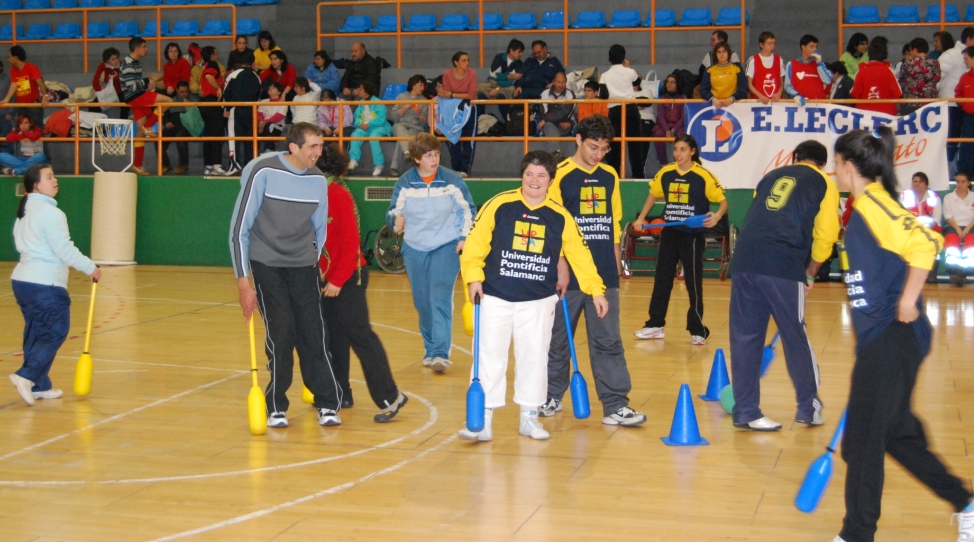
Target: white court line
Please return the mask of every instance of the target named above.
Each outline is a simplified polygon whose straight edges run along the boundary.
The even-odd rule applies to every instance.
[[[154,367],[169,367],[187,369],[205,370],[214,371],[225,371],[235,372],[241,374],[251,372],[247,370],[231,369],[225,368],[207,367],[188,365],[171,364],[147,362],[142,362],[127,360],[114,360],[102,358],[93,358],[93,361],[109,363],[123,363],[149,366]],[[76,356],[56,356],[60,358],[76,359]]]
[[[325,496],[349,489],[375,478],[392,472],[412,462],[420,459],[436,451],[455,440],[458,437],[454,434],[437,445],[424,451],[411,458],[406,459],[394,465],[366,475],[354,481],[345,483],[301,498],[213,524],[156,539],[151,542],[161,542],[183,538],[207,532],[254,519],[300,504]]]
[[[420,336],[422,335],[418,332],[409,330],[402,328],[371,322],[371,325],[374,326],[386,328],[399,331],[409,334]],[[472,352],[469,350],[459,346],[455,344],[451,344],[452,347],[468,355],[472,356]]]
[[[105,371],[103,370],[95,371],[96,374],[116,373],[120,373],[143,372],[148,372],[148,369],[132,369],[130,370],[109,370]]]

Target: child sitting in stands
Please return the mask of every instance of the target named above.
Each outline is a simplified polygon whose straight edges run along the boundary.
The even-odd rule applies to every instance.
[[[0,166],[2,166],[2,175],[22,175],[31,165],[47,163],[48,159],[43,152],[42,131],[28,115],[20,115],[17,120],[17,129],[7,134],[6,141],[13,143],[20,142],[20,157],[7,152],[0,153]]]

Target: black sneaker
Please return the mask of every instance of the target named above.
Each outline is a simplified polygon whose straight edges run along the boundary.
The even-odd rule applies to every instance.
[[[633,426],[645,423],[646,419],[645,414],[636,411],[627,406],[619,409],[615,412],[603,418],[602,423],[606,425],[610,425]]]
[[[391,404],[374,416],[374,421],[377,423],[385,423],[390,421],[397,415],[399,410],[408,402],[408,397],[401,392],[399,392],[396,400]]]
[[[318,421],[320,426],[336,426],[341,424],[340,418],[337,412],[334,410],[326,408],[318,408]]]

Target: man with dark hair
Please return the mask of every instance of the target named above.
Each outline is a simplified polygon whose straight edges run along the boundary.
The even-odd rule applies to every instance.
[[[8,59],[10,66],[10,86],[0,104],[0,107],[4,106],[15,96],[15,102],[20,104],[41,102],[42,108],[19,108],[15,111],[17,115],[26,115],[32,119],[37,126],[43,126],[44,112],[43,108],[48,106],[47,88],[40,70],[32,63],[26,62],[26,53],[23,47],[16,45],[11,47]]]
[[[765,105],[771,102],[780,100],[784,90],[783,79],[785,75],[785,67],[782,58],[774,52],[776,45],[776,36],[767,30],[760,34],[759,39],[760,52],[749,59],[745,69],[751,99],[758,99]]]
[[[632,426],[644,423],[647,416],[630,408],[628,394],[631,389],[631,379],[624,354],[619,317],[619,277],[621,269],[620,226],[623,210],[618,176],[613,168],[601,162],[615,132],[609,119],[601,115],[592,115],[579,123],[576,138],[577,149],[574,155],[560,163],[549,193],[550,198],[563,206],[575,219],[593,256],[598,274],[606,288],[604,294],[610,309],[604,317],[598,316],[594,298],[581,290],[576,276],[563,257],[559,259],[559,289],[567,299],[570,322],[566,322],[563,310],[556,310],[548,356],[548,382],[547,401],[539,410],[540,416],[552,416],[562,409],[562,398],[569,385],[570,361],[567,326],[571,326],[574,335],[581,312],[585,312],[590,361],[598,395],[603,407],[603,424]]]
[[[123,91],[122,99],[130,105],[136,125],[135,138],[152,137],[151,128],[158,120],[153,107],[156,103],[172,102],[171,98],[167,95],[155,92],[156,82],[149,78],[144,78],[140,59],[148,54],[147,41],[139,37],[134,37],[129,40],[130,54],[123,59],[120,69],[120,78]],[[134,144],[134,160],[131,170],[139,175],[148,175],[147,171],[142,168],[144,158],[145,142],[137,140]]]
[[[224,102],[254,102],[260,100],[261,82],[259,76],[252,67],[254,60],[254,53],[250,51],[242,54],[239,68],[227,74],[224,95]],[[227,127],[228,137],[245,136],[254,136],[253,115],[251,108],[245,107],[240,108],[230,107],[224,112],[224,116],[228,118]],[[254,158],[253,145],[252,141],[230,141],[230,160],[228,174],[236,174]]]
[[[351,59],[345,62],[345,71],[341,79],[340,86],[342,95],[347,99],[352,97],[355,90],[359,88],[364,80],[371,81],[377,89],[381,87],[381,67],[378,61],[367,52],[364,43],[357,42],[352,45],[351,52]]]
[[[572,103],[561,104],[550,102],[534,106],[536,114],[538,131],[547,137],[568,137],[572,136],[576,121],[576,104]],[[551,87],[542,92],[540,99],[561,101],[568,100],[573,100],[577,97],[571,90],[567,89],[567,78],[564,72],[559,72],[555,76]],[[551,152],[556,149],[565,154],[565,145],[571,142],[552,142],[542,144],[542,149]]]
[[[732,268],[733,280],[730,304],[730,340],[734,397],[733,426],[758,431],[778,431],[782,425],[764,417],[760,409],[760,377],[763,347],[770,317],[774,318],[781,338],[789,373],[795,386],[798,406],[795,421],[810,425],[823,425],[822,404],[818,397],[819,369],[806,334],[804,318],[805,296],[812,287],[821,263],[829,258],[839,234],[839,193],[834,183],[822,170],[828,159],[828,150],[820,143],[810,140],[798,145],[793,154],[793,164],[770,171],[757,185],[754,198],[737,241]]]
[[[640,87],[641,79],[638,73],[629,66],[629,62],[626,58],[626,50],[622,45],[613,44],[609,50],[610,69],[600,75],[600,98],[617,99],[635,99],[635,91]],[[608,115],[616,134],[622,134],[622,118],[626,118],[626,137],[639,137],[641,133],[641,120],[637,104],[627,104],[611,101],[608,105]],[[641,179],[645,177],[644,166],[648,149],[640,142],[629,141],[627,145],[629,163],[628,178]],[[606,159],[608,164],[617,172],[621,166],[622,154],[622,144],[618,141],[611,141],[611,150]]]
[[[556,73],[566,71],[561,62],[554,56],[548,54],[547,44],[542,40],[535,40],[532,44],[532,50],[533,56],[523,63],[524,76],[515,81],[515,89],[512,96],[526,98],[539,98],[542,92],[551,86]]]
[[[297,349],[304,385],[312,392],[320,426],[335,426],[341,423],[339,415],[342,393],[336,381],[326,347],[326,332],[321,309],[321,281],[318,263],[326,238],[328,210],[326,178],[315,165],[322,152],[323,138],[320,129],[310,123],[298,123],[290,127],[286,137],[287,152],[268,154],[249,163],[241,174],[241,188],[233,212],[229,242],[243,316],[249,320],[257,308],[263,317],[266,330],[265,342],[271,379],[265,391],[269,427],[279,428],[288,426],[286,414],[289,404],[286,393],[292,382],[294,358],[292,353]]]
[[[498,89],[496,94],[509,98],[513,97],[516,82],[523,77],[524,66],[521,59],[525,48],[524,43],[517,39],[512,39],[507,47],[506,53],[498,53],[493,59],[490,66],[490,76],[488,80],[478,84],[478,95],[487,96],[494,88]]]
[[[396,137],[411,137],[421,132],[428,131],[428,125],[430,121],[429,106],[422,104],[404,104],[399,106],[388,106],[388,120],[393,122],[392,135]],[[424,99],[423,93],[427,86],[425,75],[417,74],[409,78],[406,91],[397,96],[395,100],[408,100],[412,101]],[[397,178],[400,174],[404,157],[406,164],[411,164],[409,153],[409,139],[396,141],[396,149],[393,153],[389,174]]]
[[[826,65],[822,60],[821,55],[817,53],[818,40],[814,35],[806,34],[800,39],[801,54],[799,58],[788,63],[785,76],[785,92],[791,97],[801,96],[806,99],[823,99],[827,97],[826,86],[831,83],[831,75]]]
[[[829,92],[829,99],[848,99],[854,82],[848,75],[847,68],[842,61],[836,61],[826,65],[832,77],[832,81]]]
[[[162,149],[163,157],[163,167],[159,174],[164,174],[171,170],[177,175],[184,174],[188,168],[188,142],[184,141],[173,142],[168,140],[164,140]],[[181,119],[181,114],[187,111],[187,107],[169,107],[163,111],[163,138],[178,137],[191,137],[190,133],[184,126]],[[173,98],[173,102],[189,102],[189,85],[187,81],[178,81],[176,88],[176,92]],[[167,152],[171,144],[175,144],[178,157],[178,165],[173,169]]]
[[[718,44],[728,41],[728,34],[722,30],[717,30],[711,33],[710,42],[710,49],[704,57],[698,70],[697,82],[701,81],[705,72],[712,66],[717,64],[715,53],[715,49]],[[732,52],[730,59],[730,63],[740,63],[740,58],[736,52]],[[685,93],[692,97],[693,89],[684,89]]]

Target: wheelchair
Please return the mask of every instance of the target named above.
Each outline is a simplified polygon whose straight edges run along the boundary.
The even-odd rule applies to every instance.
[[[638,235],[632,231],[632,221],[624,225],[621,253],[623,276],[628,278],[637,273],[654,274],[661,228],[652,233],[650,228],[645,234]],[[716,225],[705,232],[706,243],[703,260],[704,272],[717,272],[721,281],[726,279],[739,231],[736,226],[730,225],[728,217],[726,213]],[[635,261],[651,262],[650,265],[636,267],[631,264]],[[651,221],[661,216],[649,216],[647,221]],[[677,275],[682,279],[682,269]]]
[[[364,237],[361,248],[362,254],[370,265],[374,260],[382,270],[392,274],[400,274],[406,271],[401,252],[403,238],[402,234],[397,234],[387,224],[380,229],[372,229]]]

